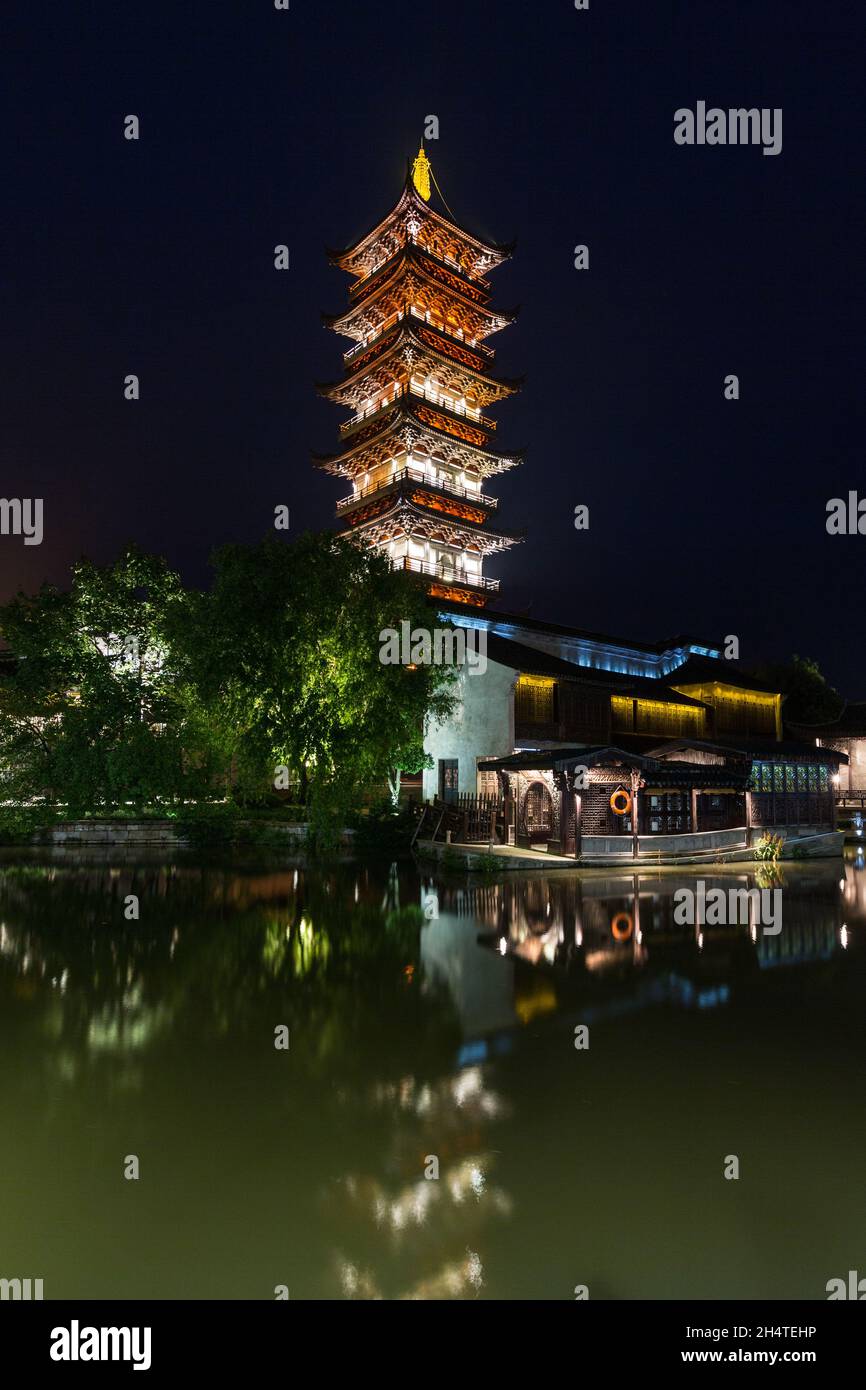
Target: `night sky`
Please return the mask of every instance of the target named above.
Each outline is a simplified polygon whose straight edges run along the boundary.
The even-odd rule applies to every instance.
[[[866,698],[863,585],[866,538],[826,535],[826,500],[866,486],[863,458],[864,6],[825,0],[592,1],[584,14],[569,0],[438,0],[438,4],[293,0],[288,14],[264,0],[66,4],[8,0],[1,23],[3,184],[0,445],[3,495],[45,498],[45,540],[40,548],[0,536],[0,598],[48,579],[62,585],[77,555],[108,562],[128,538],[166,554],[190,583],[206,584],[210,549],[229,540],[255,542],[270,530],[276,504],[290,505],[293,531],[330,527],[344,483],[312,469],[310,451],[332,452],[345,411],[315,396],[313,382],[337,378],[347,341],[322,328],[319,313],[344,307],[349,281],[323,254],[364,234],[395,202],[429,113],[440,118],[440,140],[427,145],[437,179],[459,223],[495,241],[518,240],[514,258],[491,276],[494,306],[522,309],[517,324],[492,338],[501,375],[527,375],[523,392],[495,409],[499,447],[527,447],[525,467],[492,481],[504,529],[525,529],[525,543],[486,565],[503,583],[502,607],[595,630],[652,639],[685,632],[712,642],[737,633],[744,662],[808,654],[849,698]],[[754,147],[682,148],[673,143],[673,111],[697,104],[783,108],[783,152],[773,159]],[[123,377],[140,375],[142,400],[124,401]],[[590,272],[573,269],[575,244],[590,245]],[[275,244],[289,244],[291,270],[273,269]],[[574,531],[576,504],[590,505],[590,532]],[[123,117],[140,116],[141,140],[123,139]],[[723,399],[723,378],[738,373],[741,400]]]

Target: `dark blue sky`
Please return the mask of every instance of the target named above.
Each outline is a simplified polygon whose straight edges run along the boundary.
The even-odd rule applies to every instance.
[[[427,114],[439,116],[440,140],[428,148],[438,180],[458,220],[496,240],[518,239],[516,257],[493,276],[494,303],[522,307],[518,324],[493,339],[500,373],[528,377],[522,394],[496,409],[502,445],[529,447],[525,467],[495,482],[503,527],[526,528],[526,542],[488,567],[503,580],[503,605],[581,626],[641,637],[740,635],[742,659],[809,654],[850,697],[866,697],[863,578],[866,537],[827,537],[826,500],[866,486],[863,462],[864,8],[853,3],[593,0],[584,14],[569,1],[442,0],[436,5],[296,0],[285,14],[265,0],[79,4],[11,3],[1,19],[3,185],[0,449],[3,495],[45,497],[45,542],[38,548],[0,537],[0,597],[48,578],[62,584],[77,554],[108,561],[127,537],[167,554],[191,582],[204,583],[213,545],[262,537],[279,502],[290,505],[294,529],[329,527],[342,483],[312,470],[309,452],[334,449],[341,410],[314,396],[313,381],[336,378],[345,341],[321,328],[319,313],[344,305],[348,278],[328,266],[323,250],[362,234],[394,203]],[[673,143],[673,111],[696,104],[783,108],[783,153],[771,159],[755,148],[680,148]],[[141,402],[122,400],[126,372],[141,376]],[[589,243],[590,273],[574,271],[572,247]],[[273,246],[290,245],[292,270],[273,270]],[[726,373],[740,375],[741,401],[722,399]],[[575,504],[590,505],[590,532],[574,532]],[[123,116],[140,116],[140,142],[123,140]]]

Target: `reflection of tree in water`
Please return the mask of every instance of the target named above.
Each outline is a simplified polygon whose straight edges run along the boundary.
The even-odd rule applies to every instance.
[[[407,1030],[432,1059],[454,1039],[453,1023],[438,1000],[418,989],[420,909],[383,906],[382,878],[345,866],[310,873],[302,870],[244,875],[226,869],[172,867],[66,869],[53,866],[0,869],[0,970],[12,995],[51,1022],[51,1037],[83,1052],[116,1049],[121,1054],[182,1032],[201,1041],[260,1039],[280,1022],[290,1027],[292,1051],[308,1066],[353,1071],[361,1050],[391,1071],[398,1069],[392,1058]],[[140,920],[124,920],[124,899],[134,893],[140,900]]]
[[[31,1109],[34,1077],[43,1076],[36,1103],[61,1139],[94,1118],[120,1134],[135,1122],[161,1142],[218,1146],[227,1130],[248,1140],[261,1186],[277,1194],[290,1180],[295,1201],[312,1208],[323,1230],[318,1277],[335,1296],[473,1296],[483,1277],[475,1238],[490,1215],[508,1209],[493,1180],[488,1128],[502,1110],[479,1069],[453,1071],[460,1037],[450,999],[424,974],[418,945],[422,919],[416,878],[347,866],[309,870],[249,872],[177,864],[169,867],[3,867],[0,872],[0,1023],[7,1055],[26,1056]],[[274,1027],[289,1026],[289,1054],[274,1050]],[[124,920],[124,900],[132,893],[140,900],[140,920]],[[439,1182],[423,1180],[427,1154],[440,1159]],[[293,1144],[290,1175],[280,1169],[287,1135]]]

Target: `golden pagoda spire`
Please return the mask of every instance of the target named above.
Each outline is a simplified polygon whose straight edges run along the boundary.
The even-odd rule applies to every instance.
[[[425,201],[429,201],[431,195],[430,176],[430,162],[425,153],[422,142],[412,167],[412,175],[414,186],[420,195]]]

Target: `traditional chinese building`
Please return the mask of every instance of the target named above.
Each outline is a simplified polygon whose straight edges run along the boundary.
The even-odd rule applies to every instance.
[[[492,611],[473,615],[442,605],[442,616],[475,628],[486,660],[461,676],[458,707],[448,720],[429,726],[424,742],[432,764],[423,774],[424,798],[460,811],[467,824],[466,839],[502,841],[595,862],[606,858],[693,855],[749,856],[756,841],[769,832],[782,835],[803,854],[839,854],[843,837],[836,832],[835,789],[846,752],[784,737],[781,716],[782,697],[710,645],[681,637],[653,644]]]
[[[792,726],[793,732],[799,737],[814,739],[816,746],[835,750],[847,755],[848,765],[840,769],[840,788],[843,793],[862,801],[866,790],[866,701],[848,701],[835,720],[821,724],[807,724],[802,722]]]
[[[494,525],[499,501],[485,490],[491,478],[521,462],[521,455],[494,448],[496,423],[486,412],[518,389],[520,382],[497,376],[488,340],[515,318],[491,307],[487,275],[511,255],[512,247],[482,241],[431,206],[430,165],[422,149],[410,169],[396,205],[373,229],[346,249],[330,253],[331,262],[353,277],[346,310],[323,318],[327,325],[351,340],[340,381],[318,385],[320,394],[354,412],[340,427],[340,451],[315,458],[316,465],[350,483],[352,489],[337,505],[338,521],[361,543],[386,554],[392,563],[427,578],[431,595],[470,607],[483,607],[500,585],[483,572],[485,558],[513,545],[519,538]]]

